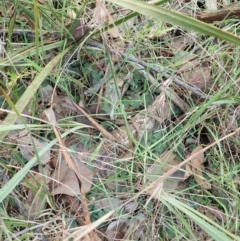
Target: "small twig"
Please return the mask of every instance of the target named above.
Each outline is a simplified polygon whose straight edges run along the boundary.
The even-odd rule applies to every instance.
[[[205,94],[197,88],[188,84],[181,80],[177,77],[169,74],[166,70],[160,67],[152,65],[149,64],[144,61],[126,53],[122,52],[118,52],[121,56],[122,57],[129,61],[131,61],[151,70],[152,71],[162,75],[167,79],[172,77],[173,83],[186,89],[190,91],[194,94],[204,99],[210,99],[210,96]],[[103,50],[104,49],[104,45],[100,43],[92,41],[89,41],[87,44],[92,47],[95,47]]]
[[[82,109],[84,108],[82,108],[76,104],[77,103],[72,102],[75,107],[91,122],[94,127],[98,130],[108,139],[112,141],[115,141],[115,139],[113,135],[107,131],[99,124],[86,112]]]
[[[83,211],[85,219],[85,221],[87,225],[91,224],[91,221],[88,206],[87,202],[86,195],[83,184],[82,177],[75,163],[72,159],[70,155],[67,151],[67,149],[62,140],[59,130],[56,126],[56,119],[53,111],[51,107],[44,111],[45,114],[52,125],[53,130],[58,141],[60,145],[61,150],[65,160],[68,165],[75,173],[77,177],[81,184],[80,190],[82,207],[83,207]],[[92,235],[91,233],[90,237]]]
[[[201,15],[197,16],[197,19],[204,22],[209,23],[211,23],[217,21],[221,21],[225,19],[234,18],[240,18],[240,8],[235,8],[231,7],[233,8],[225,8],[218,11],[209,13],[205,13]]]
[[[176,171],[178,170],[187,163],[201,153],[203,153],[208,150],[212,147],[226,139],[234,135],[240,131],[240,127],[233,132],[221,138],[210,144],[198,152],[195,153],[177,165],[172,168],[163,175],[158,178],[149,185],[137,193],[132,197],[128,199],[128,200],[118,207],[118,210],[123,207],[127,204],[131,202],[136,200],[140,195],[144,194],[153,188],[159,186],[162,182]],[[113,215],[116,210],[112,210],[100,218],[96,221],[85,227],[78,236],[78,237],[74,239],[74,241],[78,241],[79,240],[90,232],[96,228]],[[149,200],[153,199],[152,198],[152,195],[151,195]]]

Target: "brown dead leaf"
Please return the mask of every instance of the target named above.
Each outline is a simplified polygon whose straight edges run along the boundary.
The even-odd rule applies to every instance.
[[[168,44],[170,49],[171,49],[174,54],[176,53],[180,54],[181,52],[183,56],[184,54],[185,56],[184,51],[187,47],[192,45],[194,43],[194,39],[192,37],[185,35],[181,36],[175,38]]]
[[[211,69],[208,67],[199,66],[189,71],[185,72],[181,75],[183,79],[184,79],[189,83],[200,89],[204,91],[205,89],[206,91],[207,87],[211,85]]]
[[[128,224],[128,220],[122,218],[122,219],[115,221],[111,222],[108,227],[106,233],[107,240],[110,241],[125,240],[123,239],[127,231]]]
[[[209,181],[203,177],[203,173],[204,167],[203,165],[204,161],[204,154],[202,151],[203,149],[201,145],[199,145],[193,150],[189,157],[191,157],[191,155],[196,155],[194,154],[199,153],[195,158],[190,161],[187,168],[190,172],[191,169],[191,173],[194,174],[194,177],[196,181],[202,188],[207,189],[211,189],[211,184],[207,182]]]
[[[28,182],[24,182],[23,185],[29,188],[31,188],[31,186],[35,186],[33,187],[38,188],[39,185],[45,185],[45,184],[50,182],[50,179],[45,177],[48,177],[50,174],[50,168],[47,164],[42,170],[43,170],[43,174],[41,173],[35,172],[34,175],[30,175],[26,177],[26,181]]]
[[[36,155],[33,145],[32,141],[33,141],[37,151],[38,152],[46,147],[49,143],[46,141],[41,141],[38,139],[34,137],[31,137],[27,130],[24,130],[15,136],[13,137],[15,137],[20,149],[22,155],[25,159],[29,161],[31,159]],[[47,150],[43,155],[39,157],[40,160],[42,164],[47,164],[50,160],[50,150]],[[38,164],[37,162],[36,165]]]
[[[213,206],[206,206],[207,209],[215,216],[220,220],[223,222],[221,223],[225,223],[227,222],[227,218],[225,213],[224,213],[220,210],[217,208]]]
[[[71,33],[75,41],[79,41],[85,34],[89,29],[88,25],[86,25],[83,19],[80,19],[74,28]],[[65,27],[68,28],[66,29],[71,28],[71,24]]]
[[[78,153],[77,153],[75,161],[77,167],[81,177],[81,186],[82,184],[86,193],[90,191],[92,184],[92,180],[95,173],[96,172],[91,171],[83,161],[82,162],[81,155]]]
[[[92,232],[91,238],[90,235],[86,235],[83,239],[80,240],[82,241],[88,241],[86,240],[93,241],[101,241],[102,240],[98,235],[96,232]],[[84,239],[85,238],[87,239]]]
[[[142,213],[140,212],[132,218],[127,218],[121,217],[117,220],[110,223],[108,227],[106,232],[106,236],[108,241],[127,240],[138,240],[140,241],[149,240],[145,238],[149,236],[149,232],[151,229],[152,223],[147,221],[147,217]]]
[[[88,125],[85,127],[89,127],[92,125],[90,121],[76,108],[69,97],[65,96],[57,95],[59,96],[55,96],[53,102],[51,103],[53,107],[56,120],[60,120],[70,116],[75,116],[78,114],[77,118],[76,116],[76,121],[83,124],[84,125]],[[46,119],[46,115],[44,114],[42,117],[42,119]]]
[[[66,194],[72,196],[78,195],[80,192],[79,182],[77,177],[72,169],[69,168],[64,159],[62,159],[59,164],[54,168],[56,168],[52,176],[52,178],[57,181],[55,181],[55,186],[52,191],[50,195],[62,194]],[[80,153],[79,155],[78,153],[75,158],[73,158],[74,161],[77,169],[81,178],[81,184],[84,188],[84,190],[86,193],[90,191],[92,185],[92,181],[94,173],[94,172],[89,169],[86,164],[82,162]]]
[[[40,87],[39,90],[40,97],[39,100],[40,101],[47,103],[50,103],[51,101],[52,96],[54,91],[53,87],[50,85],[48,85],[44,87]]]
[[[61,137],[60,133],[58,129],[55,125],[54,121],[55,121],[53,117],[50,116],[54,116],[54,113],[51,107],[44,111],[44,112],[48,119],[51,120],[52,120],[52,127],[55,134],[57,138],[60,145],[60,147],[62,151],[62,153],[66,162],[74,173],[74,177],[76,175],[78,179],[77,180],[81,182],[81,187],[80,191],[82,204],[84,216],[86,224],[90,224],[91,222],[90,216],[89,212],[86,198],[85,193],[86,195],[86,190],[88,187],[84,185],[86,181],[86,176],[82,173],[84,168],[82,165],[82,167],[79,171],[79,168],[78,168],[80,161],[77,163],[75,163],[68,152],[66,147]],[[67,171],[65,175],[66,176],[67,175],[69,171]],[[71,175],[70,178],[73,177],[73,175]],[[90,235],[92,232],[93,231],[90,231]],[[89,169],[89,171],[87,174],[91,171]],[[92,176],[93,178],[93,173]]]
[[[152,181],[157,179],[160,176],[167,172],[175,166],[179,164],[181,162],[180,161],[176,159],[176,155],[171,151],[167,151],[161,155],[159,159],[161,160],[159,161],[158,161],[153,164],[148,168],[146,172],[147,174],[147,178]],[[178,170],[165,180],[161,189],[165,191],[175,190],[178,186],[179,182],[185,180],[184,176],[184,172],[180,170]]]
[[[72,196],[75,196],[80,194],[80,189],[78,179],[73,170],[67,167],[67,170],[63,178],[60,179],[62,179],[61,182],[59,182],[57,186],[53,188],[52,192],[51,190],[51,195],[64,194]],[[59,165],[61,166],[65,166],[66,169],[66,164],[64,165]],[[56,175],[55,172],[54,175]],[[60,171],[61,173],[61,170]]]
[[[116,198],[104,198],[99,200],[98,200],[94,202],[94,205],[99,209],[103,209],[107,212],[118,208],[119,207],[123,204],[123,201],[120,200]]]
[[[40,195],[31,191],[31,189],[30,188],[27,195],[26,204],[30,205],[29,206],[28,210],[28,214],[32,217],[30,218],[36,218],[40,215],[43,210],[45,210],[46,204],[46,198],[44,198]]]
[[[35,172],[33,176],[27,176],[26,178],[26,182],[22,182],[22,185],[26,187],[27,189],[27,195],[26,202],[28,205],[29,206],[28,213],[32,218],[37,218],[40,213],[45,209],[46,201],[47,200],[41,196],[43,195],[40,195],[33,190],[39,190],[39,186],[42,186],[49,182],[49,178],[46,178],[47,175],[48,177],[50,173],[50,169],[49,166],[45,166],[43,169],[43,174]]]
[[[106,7],[104,3],[101,2],[101,0],[96,0],[96,6],[95,11],[93,17],[94,22],[101,28],[105,26],[105,25],[114,24],[114,21],[112,17]],[[108,32],[111,37],[116,38],[120,37],[120,35],[117,26],[112,27],[114,28],[108,29]]]

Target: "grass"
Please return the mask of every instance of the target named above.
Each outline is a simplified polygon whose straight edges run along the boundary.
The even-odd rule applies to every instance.
[[[4,1],[0,4],[3,17],[0,23],[9,35],[5,35],[4,56],[0,62],[0,74],[6,79],[1,80],[2,95],[0,99],[2,119],[0,130],[1,149],[0,156],[0,240],[32,240],[40,235],[47,240],[79,240],[84,237],[96,240],[169,240],[239,240],[239,97],[239,42],[237,20],[228,19],[209,25],[182,15],[182,11],[190,16],[200,9],[194,4],[176,4],[166,1],[160,1],[155,5],[166,3],[159,7],[143,2],[128,0],[120,1],[110,0],[106,7],[117,13],[112,16],[120,30],[121,38],[114,40],[105,36],[98,22],[91,21],[91,29],[80,42],[67,41],[70,28],[64,27],[79,18],[91,19],[94,9],[91,1],[79,6],[72,1],[56,1],[58,8],[51,3],[39,4],[21,0],[16,6],[14,14],[8,12],[8,3]],[[176,165],[181,165],[180,176],[186,172],[186,163],[190,163],[192,151],[199,145],[203,146],[204,162],[199,168],[203,170],[203,178],[211,188],[203,188],[192,175],[180,183]],[[200,81],[208,83],[200,89],[207,98],[200,98],[187,88],[171,83],[166,76],[177,76],[184,84],[197,85],[194,75],[199,69],[203,71]],[[94,122],[86,122],[81,113],[75,109],[71,101],[84,103],[86,112],[91,117],[97,118],[103,129],[88,127]],[[101,101],[106,113],[92,114],[87,110],[95,100]],[[92,96],[86,96],[86,90],[98,84],[102,78],[106,79],[103,89],[95,89]],[[64,179],[66,169],[59,168],[64,159],[78,175],[73,172]],[[132,54],[147,63],[144,67],[126,58]],[[28,143],[21,143],[21,129],[30,132]],[[112,2],[141,13],[125,13]],[[50,151],[48,165],[42,164],[40,157]],[[154,37],[149,37],[154,25],[161,25]],[[56,90],[44,95],[42,91],[47,85]],[[88,44],[90,39],[103,44],[98,47]],[[158,74],[152,70],[154,66],[162,68],[164,73]],[[40,151],[37,147],[36,139],[46,145]],[[104,137],[107,132],[115,138],[115,142]],[[30,30],[20,35],[16,33],[15,29]],[[53,107],[53,113],[44,115],[44,110]],[[118,58],[121,51],[126,53],[125,58]],[[118,100],[114,113],[111,105]],[[154,169],[155,173],[149,173],[150,167]],[[88,191],[86,182],[92,185]],[[169,163],[173,155],[175,162]],[[155,102],[155,108],[148,109]],[[76,194],[69,196],[69,190]],[[109,116],[118,118],[111,121]],[[34,39],[34,34],[41,37]]]

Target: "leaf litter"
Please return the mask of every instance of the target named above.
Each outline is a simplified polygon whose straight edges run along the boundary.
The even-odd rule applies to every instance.
[[[124,125],[118,125],[110,130],[106,130],[100,126],[104,121],[97,118],[99,111],[90,112],[90,106],[96,106],[95,110],[104,109],[108,121],[114,123],[120,118],[116,113],[126,95],[129,99],[134,98],[126,91],[132,87],[129,81],[132,77],[123,72],[123,75],[105,82],[105,77],[95,85],[89,86],[81,100],[89,100],[90,105],[84,106],[75,104],[69,96],[54,94],[51,85],[41,88],[40,92],[41,98],[37,100],[50,104],[49,110],[45,110],[45,115],[39,115],[50,122],[59,141],[59,145],[48,151],[40,159],[44,171],[49,178],[43,178],[38,169],[35,178],[27,177],[23,187],[28,191],[27,201],[32,207],[29,211],[32,216],[43,211],[40,207],[45,207],[44,199],[34,200],[34,193],[27,184],[47,185],[53,198],[61,197],[67,197],[65,201],[75,197],[80,197],[78,204],[86,207],[81,210],[84,218],[79,225],[89,224],[87,203],[84,199],[85,195],[94,193],[94,207],[105,212],[113,210],[120,210],[121,215],[112,217],[106,225],[103,233],[108,240],[145,240],[153,224],[148,221],[152,219],[142,212],[140,202],[131,202],[123,207],[124,202],[129,196],[125,188],[132,185],[129,177],[124,180],[112,180],[122,168],[124,163],[129,164],[140,161],[134,151],[136,141],[140,142],[144,138],[146,133],[150,134],[170,126],[169,122],[178,115],[174,113],[176,106],[184,113],[189,110],[189,103],[177,93],[173,87],[172,78],[163,81],[163,84],[159,85],[157,80],[159,76],[142,69],[142,65],[132,62],[131,65],[140,72],[150,84],[160,91],[160,94],[154,94],[154,101],[147,105],[140,105],[137,113],[125,116],[127,123],[123,121]],[[168,46],[170,55],[180,57],[181,61],[177,73],[190,84],[202,90],[205,94],[209,90],[205,87],[211,86],[211,69],[207,63],[198,59],[199,52],[190,53],[187,48],[193,44],[195,39],[184,35],[172,41]],[[204,175],[206,159],[202,151],[203,147],[199,145],[194,147],[189,156],[199,153],[183,167],[177,170],[159,184],[158,196],[163,192],[173,192],[179,189],[179,184],[188,180],[193,176],[196,182],[203,190],[212,188],[211,184]],[[153,158],[148,156],[147,163],[134,166],[141,173],[132,187],[139,190],[181,163],[183,157],[179,158],[173,147],[167,143],[168,147]],[[92,139],[99,135],[97,141],[93,141],[95,147],[83,152],[81,147],[72,151],[71,147],[65,144],[68,140],[61,140],[59,135],[63,129],[55,127],[67,117],[73,118],[68,123],[77,123],[89,131]],[[35,155],[37,151],[44,148],[48,143],[30,135],[26,130],[10,137],[16,140],[22,156],[28,161]],[[105,3],[97,1],[94,17],[95,23],[100,24],[100,28],[115,22]],[[172,33],[173,27],[164,26],[158,31],[154,25],[150,30],[148,38],[152,40],[158,37],[163,38]],[[97,179],[106,188],[111,189],[112,193],[118,193],[119,197],[106,197],[102,193],[94,192]],[[214,205],[205,207],[222,222],[226,223],[226,217]],[[226,123],[220,123],[224,125],[230,124],[225,129],[228,133],[237,128],[237,118],[230,116]],[[118,26],[107,30],[112,39],[120,37]],[[100,240],[98,233],[94,232],[84,237],[85,240]],[[117,41],[106,40],[107,36],[102,36],[106,41],[107,45],[117,49]],[[119,55],[115,59],[113,52],[109,53],[116,62],[120,61]],[[108,71],[108,67],[103,60],[101,68]],[[137,90],[137,95],[141,96],[141,90]],[[127,88],[121,93],[123,85]],[[149,196],[156,190],[150,190]],[[91,215],[92,221],[96,220]],[[74,11],[70,14],[75,16]],[[184,157],[188,156],[184,152]],[[69,234],[65,234],[67,239]],[[187,52],[187,56],[183,57]]]
[[[205,160],[204,158],[204,154],[202,151],[203,147],[200,145],[196,147],[189,156],[190,157],[195,154],[198,153],[200,153],[192,159],[187,165],[186,169],[188,170],[189,174],[193,174],[196,181],[202,188],[207,189],[211,189],[211,185],[205,177],[203,177],[204,165],[203,165]]]
[[[151,165],[147,168],[146,175],[147,179],[151,180],[152,181],[156,180],[160,176],[172,168],[182,162],[176,159],[176,155],[170,150],[171,151],[167,151],[160,156],[158,161]],[[162,191],[173,191],[177,189],[180,182],[184,181],[186,178],[184,177],[185,173],[184,170],[178,170],[171,175],[171,176],[164,180],[162,187]]]
[[[28,161],[34,157],[36,152],[38,152],[43,149],[47,146],[49,142],[47,141],[41,141],[38,139],[32,136],[27,130],[22,130],[24,131],[21,131],[16,135],[10,137],[16,141],[23,157]],[[51,155],[50,150],[47,150],[40,158],[39,156],[39,161],[43,164],[48,164],[46,163],[50,162]],[[38,165],[38,163],[35,164]]]
[[[55,160],[53,164],[54,166],[54,171],[52,175],[52,179],[54,180],[54,184],[50,195],[65,194],[72,196],[75,196],[80,194],[80,190],[79,183],[77,176],[75,175],[73,170],[69,168],[69,167],[59,152],[60,156],[58,158],[56,162]],[[80,154],[77,153],[73,158],[74,161],[78,171],[81,176],[81,183],[84,187],[85,192],[87,193],[91,190],[93,175],[94,177],[94,172],[89,169],[86,164],[82,162]]]
[[[131,146],[131,139],[139,140],[146,132],[151,133],[160,127],[164,127],[165,121],[170,119],[170,110],[171,108],[166,96],[167,91],[171,82],[167,81],[165,85],[161,87],[162,93],[155,99],[153,103],[133,117],[131,122],[128,127],[122,125],[111,133],[116,141],[116,143],[103,138],[98,154],[94,158],[91,165],[94,165],[95,172],[87,167],[88,159],[92,154],[91,151],[82,155],[80,150],[75,155],[71,155],[71,162],[73,162],[75,167],[75,171],[69,166],[69,162],[67,163],[63,154],[65,151],[72,152],[67,147],[55,148],[54,158],[51,158],[51,166],[53,169],[51,176],[50,192],[52,196],[60,195],[75,196],[81,195],[81,187],[83,187],[85,194],[91,191],[93,181],[93,177],[97,171],[102,179],[110,178],[116,171],[116,158],[126,157],[126,153],[129,153],[129,146]],[[108,240],[116,240],[117,237],[126,238],[131,236],[133,239],[144,240],[147,218],[143,213],[139,212],[132,218],[119,218],[109,224],[105,232]],[[147,176],[151,182],[155,179],[149,178],[150,174],[158,177],[163,173],[167,171],[172,167],[179,163],[174,154],[170,151],[160,156],[159,159],[164,161],[167,155],[168,160],[160,171],[156,172],[159,168],[160,162],[151,165],[147,171]],[[123,200],[106,198],[97,200],[94,204],[96,208],[102,209],[106,212],[110,210],[116,209],[123,204]],[[165,191],[176,190],[180,181],[184,180],[183,175],[183,171],[178,170],[170,177],[164,181],[162,188]],[[55,104],[72,109],[76,113],[81,113],[84,118],[88,119],[86,113],[82,113],[80,109],[66,96],[55,96],[52,105],[54,106]],[[44,111],[49,121],[55,126],[57,122],[53,109],[49,109]],[[112,183],[108,183],[107,186],[112,186],[112,190],[120,189],[127,184],[124,182]],[[31,213],[37,211],[42,200],[33,205]],[[139,203],[132,204],[133,208],[129,208],[129,214],[134,212]],[[140,226],[144,223],[141,232],[133,231],[136,226]],[[46,165],[50,160],[50,151],[49,151],[47,160]],[[66,115],[61,113],[59,120]],[[90,120],[90,127],[95,123]],[[77,177],[76,172],[81,178],[79,183],[79,178]],[[141,221],[134,220],[140,217]],[[129,158],[134,158],[130,153]],[[33,197],[29,192],[29,198]],[[130,129],[131,136],[128,135]],[[202,174],[198,172],[193,174]],[[49,91],[52,89],[48,87]],[[155,172],[151,173],[153,169]]]

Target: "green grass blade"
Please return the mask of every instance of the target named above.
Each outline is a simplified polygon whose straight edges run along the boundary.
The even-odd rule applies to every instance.
[[[19,50],[18,50],[4,59],[2,61],[1,59],[0,67],[11,66],[12,66],[13,63],[16,67],[17,66],[19,65],[18,61],[28,57],[28,58],[35,55],[36,54],[35,45],[36,44],[30,44],[26,46],[25,46]],[[52,49],[61,47],[64,41],[58,41],[58,42],[50,44],[40,46],[42,51],[52,50]]]
[[[17,112],[21,113],[32,98],[40,86],[48,75],[52,70],[59,62],[64,55],[70,51],[73,47],[74,46],[70,46],[61,53],[59,54],[48,63],[43,69],[36,77],[33,81],[28,87],[24,93],[15,105],[15,108],[19,111]],[[15,113],[9,113],[7,117],[5,118],[4,123],[10,125],[14,124],[18,117]],[[8,133],[8,132],[5,131],[0,134],[0,141],[2,141]]]
[[[27,18],[33,22],[34,22],[35,15],[34,17],[35,12],[33,12],[25,7],[23,4],[19,4],[19,8],[23,13],[24,14],[28,17]],[[42,24],[43,29],[48,29],[48,24],[44,21],[40,24]],[[32,5],[30,9],[33,9],[34,7],[34,2],[32,2]]]
[[[148,16],[153,17],[158,19],[186,29],[194,30],[194,31],[212,36],[240,45],[240,38],[226,31],[224,31],[218,28],[187,16],[178,12],[169,10],[161,7],[148,4],[147,3],[133,0],[124,0],[120,1],[116,0],[108,0],[111,2],[117,4],[121,6],[135,11]]]
[[[217,241],[230,241],[234,240],[239,241],[240,239],[240,238],[229,232],[225,229],[214,222],[210,219],[194,209],[170,196],[162,195],[160,198],[163,203],[167,203],[180,210],[187,215],[190,219],[194,221],[206,232]]]
[[[34,1],[34,26],[35,36],[35,40],[36,56],[36,63],[39,64],[39,15],[38,2],[36,1]]]
[[[12,191],[21,181],[24,177],[37,161],[38,157],[42,156],[43,154],[58,142],[58,140],[56,139],[52,140],[47,146],[40,151],[39,151],[38,155],[36,155],[19,171],[0,189],[0,204]],[[75,131],[80,128],[82,128],[79,126],[77,127],[70,129],[72,130],[67,131],[63,134],[60,136],[63,138],[69,134]]]

